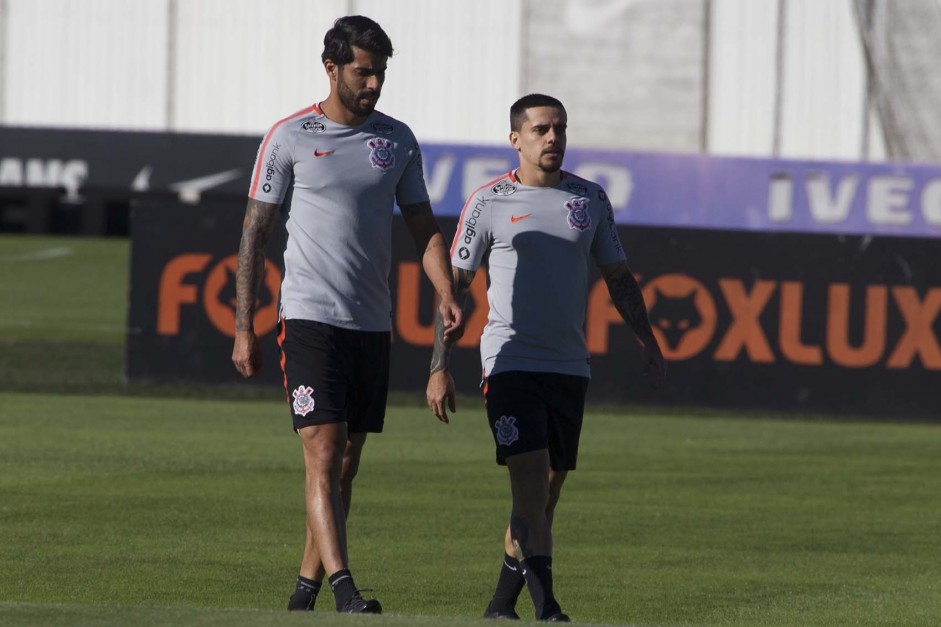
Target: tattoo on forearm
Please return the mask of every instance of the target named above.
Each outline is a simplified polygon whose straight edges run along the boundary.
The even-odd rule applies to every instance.
[[[613,304],[621,315],[630,325],[634,333],[646,344],[653,335],[641,289],[636,280],[630,271],[623,271],[605,277]]]
[[[257,296],[264,274],[265,249],[280,206],[250,199],[247,206],[237,260],[236,281],[236,316],[235,330],[252,330]]]
[[[442,238],[432,238],[429,242],[425,250],[426,253],[430,252],[438,248],[446,248],[446,244]]]
[[[444,323],[440,311],[436,311],[434,325],[434,343],[430,370],[432,374],[449,368],[451,349],[451,344],[445,342],[444,335]],[[461,269],[455,268],[452,271],[456,301],[466,316],[467,310],[469,289],[474,277],[475,272]]]
[[[450,346],[446,344],[443,338],[444,326],[443,320],[440,312],[436,312],[434,323],[434,329],[435,337],[430,368],[430,372],[433,373],[448,369],[450,361]]]

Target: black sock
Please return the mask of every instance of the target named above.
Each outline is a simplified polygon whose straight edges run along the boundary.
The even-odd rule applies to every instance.
[[[534,604],[536,617],[537,620],[544,620],[555,614],[560,613],[561,609],[553,594],[552,575],[552,556],[531,556],[520,562],[524,577]]]
[[[348,569],[341,569],[329,577],[329,583],[335,597],[337,611],[341,611],[348,601],[356,595],[357,591],[351,574]]]
[[[302,576],[298,576],[296,583],[296,588],[289,601],[288,610],[295,611],[312,611],[318,594],[322,586],[322,582],[306,578]]]
[[[503,564],[493,597],[489,607],[490,611],[505,612],[514,611],[520,593],[525,584],[525,579],[517,559],[505,553]]]

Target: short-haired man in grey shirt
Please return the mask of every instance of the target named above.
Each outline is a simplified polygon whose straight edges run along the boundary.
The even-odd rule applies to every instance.
[[[238,372],[249,378],[261,369],[261,355],[253,327],[256,294],[264,271],[264,249],[287,193],[291,189],[278,336],[285,389],[294,427],[301,439],[306,471],[307,538],[295,590],[288,603],[288,610],[312,610],[324,576],[328,576],[338,612],[381,613],[379,601],[361,597],[348,568],[346,525],[352,486],[368,432],[382,432],[388,387],[391,322],[390,272],[393,205],[397,201],[426,271],[440,299],[437,315],[444,318],[448,336],[459,330],[463,314],[455,302],[447,246],[431,210],[423,176],[420,148],[408,126],[375,110],[392,50],[390,39],[377,23],[360,15],[338,19],[325,36],[322,60],[331,85],[327,99],[298,111],[274,124],[262,140],[253,174],[238,257],[236,327],[232,359]]]
[[[519,619],[514,607],[524,584],[529,588],[538,621],[569,622],[555,597],[552,585],[552,518],[567,472],[575,468],[590,367],[584,329],[591,260],[599,266],[615,306],[643,345],[647,373],[658,388],[665,378],[666,365],[650,325],[642,293],[631,271],[617,233],[610,202],[601,186],[561,170],[566,144],[567,114],[561,102],[549,96],[534,93],[518,100],[510,110],[510,142],[519,154],[519,168],[478,188],[465,203],[451,251],[455,288],[463,304],[477,268],[487,258],[489,316],[480,344],[488,418],[496,446],[497,461],[509,468],[513,507],[504,539],[505,557],[494,595],[484,614],[486,618]],[[427,394],[428,405],[441,422],[448,422],[448,409],[455,411],[454,382],[448,370],[451,344],[457,339],[439,315]]]

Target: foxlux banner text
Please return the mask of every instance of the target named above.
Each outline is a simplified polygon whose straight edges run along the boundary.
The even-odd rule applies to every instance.
[[[641,373],[642,357],[635,340],[613,305],[603,281],[595,271],[586,308],[586,337],[592,365],[591,399],[615,403],[643,403],[806,412],[938,418],[938,390],[941,379],[941,246],[933,239],[764,233],[621,226],[618,230],[646,299],[653,328],[670,366],[666,387],[653,393]],[[234,325],[236,255],[242,222],[237,206],[193,206],[170,203],[143,205],[134,212],[127,373],[131,380],[226,383],[242,382],[230,361]],[[425,387],[433,340],[434,292],[422,272],[404,221],[396,216],[393,231],[392,389],[420,394]],[[257,305],[255,328],[261,336],[266,366],[259,381],[271,385],[273,394],[282,381],[275,339],[284,229],[277,228],[267,251],[268,262]],[[483,271],[472,284],[466,331],[453,352],[452,371],[462,393],[473,393],[480,379],[479,339],[489,313]],[[458,228],[456,218],[440,220],[448,237]]]

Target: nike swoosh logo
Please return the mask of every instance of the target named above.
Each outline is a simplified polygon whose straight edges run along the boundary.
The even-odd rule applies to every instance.
[[[314,152],[314,156],[317,157],[322,157],[327,156],[334,153],[335,152],[334,150],[324,151],[319,150],[315,150]]]
[[[149,166],[144,166],[135,177],[131,184],[132,191],[148,191],[150,187],[150,183],[149,180],[153,169]]]
[[[515,223],[525,219],[529,217],[534,214],[532,212],[519,216],[517,216],[511,215],[510,219],[512,223]]]
[[[241,169],[237,168],[222,172],[171,183],[167,186],[171,190],[177,192],[182,196],[197,196],[202,192],[241,177]],[[149,165],[143,167],[135,177],[131,184],[131,189],[135,191],[144,192],[151,188],[150,179],[154,169]]]
[[[504,560],[504,565],[509,569],[515,572],[518,571],[518,568],[510,565],[505,561]]]
[[[198,201],[199,196],[202,192],[236,179],[241,176],[241,168],[237,168],[209,175],[177,182],[169,184],[168,188],[179,193],[180,199],[192,201]]]

